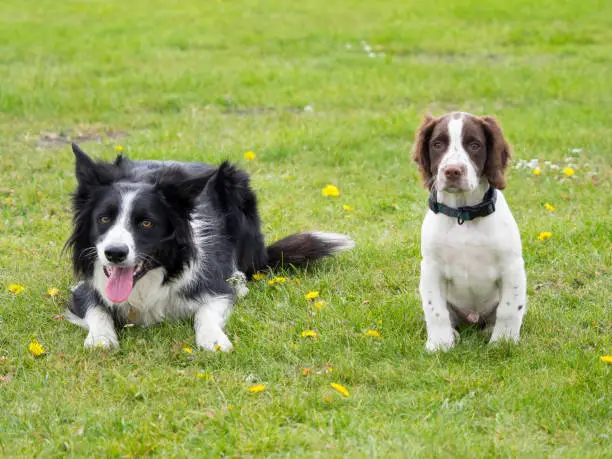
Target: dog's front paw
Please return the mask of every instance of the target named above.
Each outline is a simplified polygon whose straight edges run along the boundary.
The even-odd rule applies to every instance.
[[[233,346],[229,339],[223,331],[219,330],[220,331],[199,332],[201,333],[196,334],[196,343],[198,347],[204,350],[211,351],[219,351],[228,352],[232,350]]]
[[[119,343],[117,337],[115,336],[102,335],[89,333],[84,343],[84,347],[87,349],[94,349],[98,348],[105,349],[110,349],[119,347]]]
[[[442,329],[434,331],[428,331],[428,337],[427,342],[425,347],[427,351],[434,352],[442,351],[444,352],[450,350],[454,345],[456,341],[456,332],[452,329]]]

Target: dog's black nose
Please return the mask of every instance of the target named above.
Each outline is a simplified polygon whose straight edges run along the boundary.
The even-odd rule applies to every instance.
[[[129,252],[129,248],[125,245],[119,245],[107,247],[104,251],[105,256],[110,262],[114,263],[118,263],[122,262],[126,259]]]

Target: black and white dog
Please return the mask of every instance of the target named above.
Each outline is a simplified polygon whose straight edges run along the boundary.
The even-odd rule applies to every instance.
[[[74,274],[81,280],[73,290],[72,302],[67,314],[68,319],[87,329],[86,348],[118,346],[116,326],[130,324],[146,326],[168,319],[194,318],[196,344],[202,349],[229,351],[233,346],[224,331],[235,297],[247,294],[246,280],[256,271],[281,265],[300,265],[353,247],[354,243],[349,237],[333,233],[311,232],[291,235],[266,248],[262,235],[255,194],[250,188],[248,175],[226,162],[217,167],[201,163],[149,161],[131,161],[119,155],[113,163],[95,162],[73,143],[76,166],[77,188],[73,196],[73,232],[66,245],[72,249]]]

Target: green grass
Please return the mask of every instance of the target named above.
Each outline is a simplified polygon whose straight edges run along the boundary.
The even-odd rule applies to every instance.
[[[366,2],[314,1],[165,1],[153,0],[35,1],[4,0],[0,5],[0,412],[0,456],[158,456],[505,457],[609,457],[612,431],[611,370],[599,357],[611,353],[612,145],[610,70],[612,63],[612,3],[593,0],[567,1],[420,2],[409,0]],[[70,231],[69,194],[74,185],[72,153],[56,136],[100,136],[101,142],[80,142],[88,153],[110,160],[120,144],[130,157],[236,162],[252,173],[268,240],[309,228],[352,234],[357,249],[305,271],[287,273],[292,280],[275,289],[263,281],[252,284],[250,295],[238,303],[227,330],[236,348],[231,354],[184,353],[182,347],[195,345],[189,322],[121,330],[118,352],[84,352],[85,331],[53,317],[62,313],[72,279],[68,257],[59,254]],[[413,133],[423,112],[438,114],[457,109],[498,116],[514,149],[515,160],[537,158],[564,166],[569,155],[577,173],[571,179],[545,166],[541,177],[514,166],[509,173],[507,197],[522,233],[528,277],[529,304],[520,345],[489,347],[483,334],[465,329],[460,344],[448,354],[430,355],[424,351],[425,331],[418,295],[419,231],[427,199],[409,155]],[[303,295],[316,289],[330,305],[315,314]],[[35,337],[47,348],[47,355],[35,359],[26,348]],[[322,198],[321,189],[330,182],[341,188],[341,198]],[[335,381],[352,393],[345,400],[329,386]],[[5,289],[11,283],[23,284],[25,291],[16,297]],[[256,382],[266,384],[266,391],[252,395],[246,389]],[[370,58],[363,49],[362,40],[384,55]],[[318,341],[299,337],[306,328],[319,332]],[[59,299],[44,296],[50,286],[61,289]],[[381,339],[363,337],[368,328],[380,331]],[[536,240],[541,231],[553,232],[549,242]],[[256,151],[256,161],[243,160],[245,150]],[[546,201],[556,207],[554,214],[543,209]]]

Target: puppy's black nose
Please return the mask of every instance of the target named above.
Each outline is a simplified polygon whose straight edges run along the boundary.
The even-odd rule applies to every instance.
[[[129,252],[129,248],[125,245],[117,245],[108,247],[104,250],[104,254],[109,261],[113,263],[121,263],[126,259]]]

